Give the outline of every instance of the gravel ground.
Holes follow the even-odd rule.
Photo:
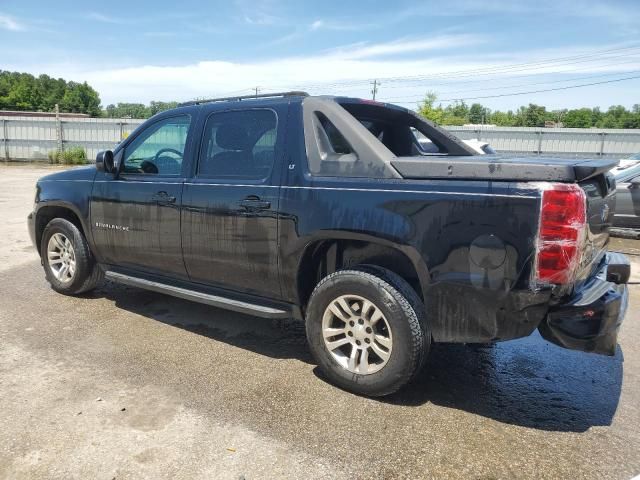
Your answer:
[[[0,167],[0,295],[0,478],[224,478],[593,478],[628,479],[640,473],[640,325],[640,285],[631,285],[631,302],[615,358],[566,351],[543,341],[537,334],[525,339],[484,347],[439,344],[433,350],[424,373],[406,389],[383,401],[358,397],[332,387],[321,378],[308,353],[300,325],[292,322],[270,322],[110,283],[81,298],[63,297],[49,288],[27,234],[25,218],[31,207],[35,179],[47,172],[41,167]],[[615,240],[611,248],[638,253],[638,242]],[[633,255],[634,280],[639,281],[640,257]]]

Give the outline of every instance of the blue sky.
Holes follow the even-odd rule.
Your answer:
[[[551,92],[499,97],[494,96],[614,80],[640,75],[640,1],[571,0],[509,1],[505,0],[391,1],[352,2],[331,0],[304,3],[268,0],[213,2],[180,1],[126,2],[14,1],[0,0],[0,69],[41,73],[89,83],[99,91],[104,105],[120,101],[183,100],[198,97],[248,93],[257,85],[263,92],[301,88],[316,94],[344,94],[370,98],[370,80],[381,79],[378,98],[412,107],[429,89],[446,103],[455,98],[467,98],[468,103],[478,101],[492,108],[508,109],[534,101],[552,108],[640,104],[640,79]]]

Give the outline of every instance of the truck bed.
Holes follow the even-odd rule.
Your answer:
[[[479,156],[467,156],[461,157],[440,155],[426,156],[398,157],[390,163],[406,179],[443,179],[447,178],[477,180],[528,181],[543,181],[580,182],[606,172],[617,165],[618,160],[606,159],[592,159],[594,160],[538,157],[509,157],[493,155]]]

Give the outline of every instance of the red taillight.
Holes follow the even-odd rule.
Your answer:
[[[563,284],[571,282],[579,263],[582,243],[586,225],[586,198],[584,192],[577,184],[546,184],[542,194],[542,203],[539,230],[536,275],[538,280],[546,283]]]

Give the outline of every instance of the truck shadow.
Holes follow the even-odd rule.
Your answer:
[[[609,357],[566,350],[546,342],[537,332],[528,338],[485,346],[440,344],[433,347],[423,372],[400,392],[380,400],[395,405],[418,406],[428,402],[445,407],[459,409],[509,424],[549,431],[583,432],[594,426],[610,426],[619,403],[623,377],[623,353],[619,345],[615,357]]]
[[[566,350],[547,343],[536,333],[528,338],[486,346],[475,346],[456,344],[438,344],[433,347],[422,372],[407,386],[395,394],[376,400],[390,405],[411,408],[431,403],[439,406],[461,410],[509,424],[549,431],[583,432],[594,426],[610,425],[618,405],[623,377],[623,355],[619,346],[614,358]],[[197,334],[269,357],[282,359],[291,358],[313,365],[313,360],[307,347],[303,323],[293,320],[273,321],[218,309],[127,286],[109,283],[93,294],[110,299],[117,307]],[[313,373],[324,381],[323,375],[316,366]]]
[[[219,309],[157,293],[110,282],[107,283],[93,294],[113,301],[116,307],[225,343],[270,357],[279,359],[294,358],[309,364],[313,364],[313,360],[307,347],[304,323],[291,319],[271,320]]]

